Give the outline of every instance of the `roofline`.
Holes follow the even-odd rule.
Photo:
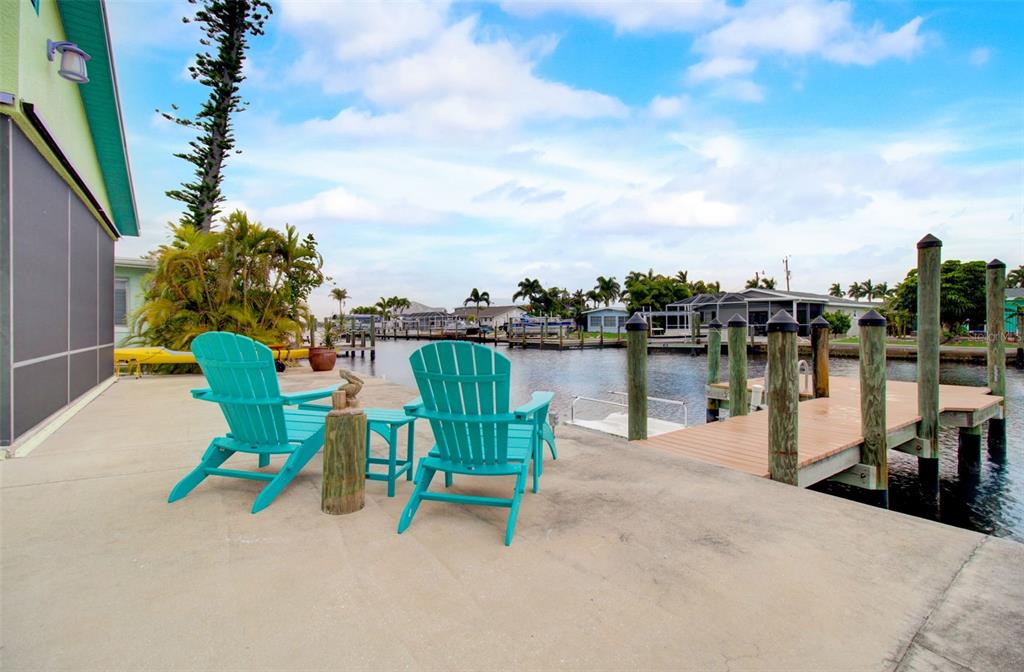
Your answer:
[[[127,135],[125,130],[114,55],[105,0],[99,0],[105,37],[107,43],[108,57],[115,105],[121,136],[121,143],[127,173],[132,210],[135,214],[135,221],[136,235],[140,235],[143,231],[139,219],[132,169],[127,144]]]
[[[157,264],[155,260],[141,258],[115,257],[114,262],[115,267],[119,266],[139,268],[156,268]]]

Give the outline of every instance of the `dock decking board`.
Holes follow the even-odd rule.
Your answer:
[[[666,433],[634,443],[684,454],[694,459],[768,478],[768,411],[761,411],[747,415]],[[830,380],[830,397],[804,401],[799,404],[799,466],[802,471],[861,445],[859,382],[857,378],[832,376]],[[920,420],[917,405],[917,384],[912,382],[887,381],[887,433],[890,438],[890,449],[894,448],[893,437],[901,435]],[[976,413],[990,409],[1001,402],[1001,397],[988,395],[988,388],[951,385],[940,385],[940,423],[944,415]],[[764,379],[749,380],[749,385],[764,385]],[[716,391],[727,388],[727,384],[719,383],[711,387]]]

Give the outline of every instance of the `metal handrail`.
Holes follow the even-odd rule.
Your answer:
[[[577,401],[582,400],[597,402],[622,407],[627,407],[627,405],[622,403],[577,395],[572,400],[570,408],[570,423],[574,423],[575,416],[574,412]]]

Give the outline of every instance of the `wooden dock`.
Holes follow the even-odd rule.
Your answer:
[[[799,487],[805,487],[829,478],[855,484],[868,477],[860,470],[862,444],[859,383],[857,378],[832,376],[830,397],[804,400],[799,404],[798,437]],[[692,458],[762,477],[769,477],[768,411],[762,411],[659,435],[636,443],[680,453]],[[978,427],[988,419],[1002,417],[1001,397],[989,395],[989,388],[949,385],[940,385],[940,424],[944,427]],[[917,403],[917,384],[911,382],[887,381],[887,448],[918,455],[917,424],[920,420]],[[710,398],[728,400],[728,384],[720,383],[707,388]],[[749,381],[750,386],[765,384],[762,378]]]

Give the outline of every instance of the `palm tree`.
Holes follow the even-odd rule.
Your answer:
[[[771,290],[776,288],[776,282],[775,278],[763,277],[761,279],[761,287],[765,289],[769,289]]]
[[[595,289],[591,289],[585,294],[587,302],[592,302],[595,308],[599,305],[603,298],[601,294]]]
[[[338,314],[339,318],[344,315],[344,303],[348,297],[349,299],[347,289],[335,287],[330,292],[331,297],[339,302],[339,312]]]
[[[476,321],[479,325],[479,307],[482,302],[489,306],[491,305],[490,297],[488,292],[479,292],[478,288],[473,288],[468,296],[464,301],[464,306],[465,306],[471,303],[475,304],[476,310]]]
[[[517,291],[512,298],[513,302],[521,298],[526,299],[531,305],[536,302],[536,299],[544,293],[543,287],[539,280],[527,278],[519,282]]]
[[[748,280],[745,285],[745,288],[757,288],[762,286],[761,277],[762,271],[761,273],[755,272],[754,277]]]
[[[383,322],[387,322],[389,320],[391,313],[392,303],[390,299],[381,296],[378,302],[373,306],[378,310]]]
[[[1022,265],[1008,272],[1006,279],[1006,286],[1013,288],[1024,288],[1024,265]]]
[[[892,291],[889,287],[887,282],[881,282],[874,285],[873,290],[873,296],[883,299],[891,295]]]
[[[847,296],[857,301],[865,295],[861,283],[855,282],[850,284],[847,290]]]
[[[680,270],[674,276],[675,280],[684,285],[688,285],[688,271]]]
[[[866,298],[870,301],[874,298],[875,294],[875,286],[870,278],[861,283],[861,295]]]
[[[610,277],[598,276],[594,289],[601,297],[607,308],[612,301],[616,300],[621,294],[621,287],[615,277]]]
[[[832,284],[829,289],[828,292],[829,295],[834,297],[841,298],[844,296],[844,292],[839,282]]]

